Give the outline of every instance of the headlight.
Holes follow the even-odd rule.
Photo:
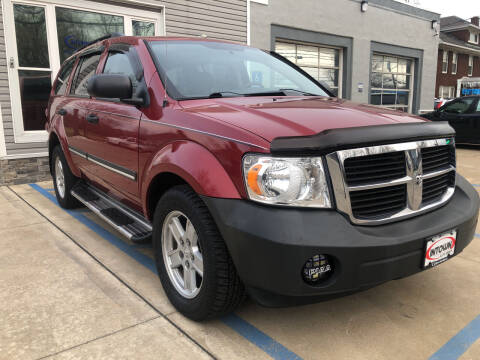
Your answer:
[[[244,156],[243,163],[244,177],[249,197],[252,200],[264,203],[280,205],[314,207],[327,208],[331,207],[331,203],[329,193],[321,157],[289,158],[279,158],[253,154]]]

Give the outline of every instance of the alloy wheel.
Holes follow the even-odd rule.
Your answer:
[[[58,193],[62,199],[65,197],[65,178],[64,174],[63,167],[60,157],[57,157],[55,161],[55,180],[57,188]]]
[[[197,233],[194,226],[188,217],[182,212],[176,210],[170,212],[165,218],[162,229],[162,250],[165,266],[169,277],[176,290],[184,297],[190,299],[194,298],[200,291],[203,281],[203,259]]]

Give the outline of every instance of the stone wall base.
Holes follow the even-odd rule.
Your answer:
[[[37,158],[13,159],[6,159],[0,160],[0,185],[12,185],[30,183],[49,180],[51,177],[49,167],[49,162],[48,157],[41,157]]]

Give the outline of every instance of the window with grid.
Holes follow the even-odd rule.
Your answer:
[[[449,86],[440,86],[439,89],[439,97],[445,99],[451,99],[455,97],[455,87]]]
[[[341,58],[342,54],[340,49],[315,46],[283,42],[276,42],[275,51],[300,67],[311,76],[318,81],[326,83],[333,92],[335,96],[341,97],[341,81],[342,73]]]
[[[472,76],[473,74],[473,69],[474,57],[470,55],[469,57],[468,64],[468,76]]]
[[[469,42],[476,44],[480,43],[479,42],[479,34],[475,32],[470,32]]]
[[[448,71],[448,51],[443,50],[442,67],[442,73],[447,73]]]
[[[452,74],[456,74],[457,72],[458,55],[457,53],[453,53],[452,56]]]
[[[413,79],[413,61],[410,59],[378,54],[374,54],[372,58],[372,68],[370,104],[376,105],[406,112],[411,112],[411,106]]]

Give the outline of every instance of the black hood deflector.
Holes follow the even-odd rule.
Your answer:
[[[335,129],[329,129],[314,135],[308,136],[282,137],[275,138],[271,143],[270,149],[272,154],[326,154],[334,151],[351,148],[380,145],[396,142],[404,142],[440,138],[451,137],[455,135],[455,130],[445,121],[439,122],[427,122],[405,123],[382,125],[367,126]]]

